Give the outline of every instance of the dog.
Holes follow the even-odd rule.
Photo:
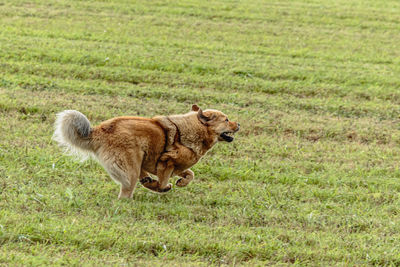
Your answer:
[[[220,111],[212,109],[203,110],[194,104],[191,111],[183,115],[158,116],[151,118],[133,117],[127,116],[113,118],[103,122],[95,127],[91,127],[89,120],[80,112],[73,110],[66,110],[57,114],[53,139],[68,151],[85,159],[90,155],[98,160],[114,181],[120,184],[120,192],[118,198],[131,198],[138,180],[147,188],[155,192],[164,193],[172,189],[172,184],[168,182],[170,177],[176,175],[181,177],[175,184],[180,187],[188,185],[194,179],[194,173],[190,168],[195,164],[219,141],[232,142],[234,139],[233,134],[239,130],[240,124],[229,120],[227,116]],[[151,178],[150,174],[156,175],[158,180]]]

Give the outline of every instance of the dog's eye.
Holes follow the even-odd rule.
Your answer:
[[[228,122],[229,121],[227,117],[225,121]]]

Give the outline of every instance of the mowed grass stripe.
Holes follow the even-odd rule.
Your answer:
[[[394,88],[398,86],[400,82],[394,73],[398,68],[396,64],[390,69],[381,64],[369,64],[353,62],[344,63],[330,60],[318,62],[308,58],[295,58],[283,55],[270,55],[266,57],[251,55],[242,56],[242,60],[232,60],[232,54],[225,53],[207,54],[197,50],[191,51],[187,49],[170,48],[169,53],[165,53],[166,49],[161,47],[144,49],[125,45],[111,46],[104,46],[97,42],[80,42],[73,41],[67,42],[63,45],[59,45],[58,39],[29,38],[23,37],[15,43],[4,40],[3,48],[5,53],[1,55],[4,60],[14,60],[33,61],[42,63],[53,62],[91,66],[128,67],[145,70],[157,70],[176,73],[185,73],[214,76],[221,75],[238,76],[252,88],[256,87],[252,84],[253,80],[263,88],[261,81],[303,81],[310,86],[323,82],[329,82],[352,88],[356,87],[361,92],[360,85],[373,84],[371,85],[393,88],[387,93],[395,94]],[[36,43],[37,49],[29,49],[30,53],[26,53],[26,45],[20,45],[27,43]],[[211,55],[219,64],[203,64]],[[366,87],[365,94],[375,92]],[[341,88],[342,94],[347,94],[349,90]],[[338,69],[342,69],[346,71],[338,76]],[[283,65],[286,71],[282,74]],[[82,49],[83,44],[88,48]],[[94,48],[98,52],[91,52]],[[376,92],[374,96],[381,96]],[[373,67],[374,73],[370,72]],[[195,60],[190,59],[195,56]]]
[[[349,60],[371,63],[387,63],[398,62],[396,46],[398,40],[386,31],[380,33],[373,30],[366,32],[361,28],[351,32],[344,29],[336,30],[343,25],[338,24],[334,29],[319,28],[308,30],[301,26],[295,27],[285,27],[268,24],[257,30],[258,34],[254,34],[255,29],[251,26],[247,29],[239,28],[235,29],[230,25],[214,25],[209,22],[199,23],[194,21],[185,27],[181,25],[187,20],[173,22],[172,25],[158,25],[157,21],[163,19],[158,17],[139,18],[137,22],[116,22],[112,25],[109,21],[101,23],[90,31],[74,20],[67,21],[61,20],[66,29],[60,29],[57,23],[57,32],[48,25],[46,31],[37,28],[46,23],[46,20],[32,21],[27,24],[20,25],[16,22],[11,21],[6,23],[3,34],[13,34],[25,36],[47,37],[60,39],[93,41],[111,44],[133,45],[142,44],[157,45],[169,47],[177,47],[207,50],[215,52],[226,51],[241,53],[272,55],[277,54],[288,54],[293,57],[323,58],[345,62]],[[127,36],[120,36],[115,29],[126,32]],[[172,27],[177,28],[173,32],[164,30]],[[215,31],[207,35],[199,35],[203,32]],[[158,32],[157,39],[151,32]],[[350,44],[346,42],[349,38],[354,41]],[[132,34],[134,38],[127,37]],[[258,39],[253,40],[255,35]],[[381,49],[384,47],[392,49]],[[364,31],[360,35],[360,30]],[[253,33],[249,37],[248,33]]]
[[[197,67],[201,64],[190,65],[183,62],[175,64],[176,68],[172,66],[168,66],[155,62],[151,65],[144,66],[141,59],[136,60],[137,66],[112,65],[107,63],[107,58],[89,58],[83,55],[72,62],[64,62],[65,58],[59,56],[55,58],[51,55],[38,55],[42,60],[28,59],[22,61],[13,61],[9,58],[6,63],[1,64],[0,68],[6,73],[31,73],[37,75],[53,77],[83,79],[102,79],[111,83],[118,82],[126,82],[136,84],[167,84],[172,87],[186,87],[195,89],[210,88],[220,91],[261,92],[269,94],[289,94],[299,97],[345,97],[357,100],[368,100],[373,99],[378,100],[397,102],[399,96],[395,81],[381,85],[382,77],[373,78],[372,85],[364,86],[369,81],[362,78],[358,81],[352,80],[351,73],[348,80],[343,76],[340,82],[329,77],[324,77],[314,73],[314,77],[309,77],[308,73],[300,74],[296,72],[297,66],[289,66],[285,74],[279,73],[279,68],[272,69],[269,77],[258,78],[253,76],[252,70],[238,69],[232,69],[220,74],[210,73],[206,67]],[[308,66],[309,70],[314,66]],[[47,61],[42,59],[48,57]],[[343,82],[342,86],[337,84]],[[337,78],[338,74],[333,74]]]
[[[128,97],[149,98],[157,98],[168,99],[173,98],[186,103],[200,102],[204,105],[212,105],[218,103],[228,103],[244,108],[253,105],[257,106],[257,109],[266,112],[272,108],[282,106],[286,107],[286,110],[294,110],[305,111],[312,113],[323,114],[349,118],[372,117],[378,120],[393,120],[394,126],[399,115],[399,110],[396,105],[387,105],[387,102],[376,100],[365,100],[362,106],[348,99],[333,97],[327,98],[299,98],[295,96],[287,95],[271,95],[267,97],[261,93],[255,93],[244,95],[237,91],[229,92],[223,92],[210,89],[194,90],[189,88],[171,87],[163,85],[133,85],[130,83],[121,83],[109,85],[107,82],[101,81],[91,80],[83,82],[76,80],[43,77],[30,74],[31,75],[10,74],[12,75],[3,75],[1,84],[10,88],[25,88],[33,91],[42,90],[63,91],[61,90],[79,92],[86,94],[99,94],[116,95]],[[104,72],[105,76],[111,74]],[[82,74],[86,75],[84,71]],[[168,90],[161,89],[168,88]]]
[[[47,9],[52,8],[62,8],[70,11],[71,7],[79,11],[72,15],[76,16],[83,12],[89,16],[98,17],[116,17],[115,9],[120,14],[129,16],[133,14],[156,13],[165,16],[182,16],[225,21],[232,20],[236,22],[249,21],[262,21],[277,22],[278,19],[270,18],[271,15],[289,17],[280,24],[293,22],[292,17],[297,19],[296,21],[313,25],[318,24],[331,24],[332,20],[344,21],[346,26],[360,27],[360,22],[369,26],[382,27],[385,22],[389,25],[397,25],[399,21],[392,17],[399,16],[395,8],[400,6],[397,1],[393,1],[382,3],[381,2],[369,1],[369,8],[357,9],[356,7],[361,5],[354,2],[342,1],[335,1],[325,2],[322,6],[319,1],[305,3],[301,1],[288,1],[284,2],[280,1],[272,2],[258,1],[230,4],[232,3],[215,3],[211,6],[204,3],[200,3],[196,1],[187,1],[184,3],[176,2],[173,7],[163,2],[153,1],[151,4],[141,1],[133,3],[126,1],[117,3],[100,1],[92,2],[80,2],[76,1],[72,7],[68,2],[63,2],[41,5],[42,1],[34,1],[35,5],[32,4],[33,1],[20,1],[20,7],[15,6],[16,1],[11,9],[15,9],[16,15],[24,11],[29,15],[34,16],[36,12],[25,11],[30,8],[36,11],[44,11],[37,7],[40,6]],[[353,8],[351,13],[345,11],[344,7]],[[390,14],[390,16],[385,16],[382,14]],[[326,18],[331,16],[331,20]]]
[[[278,56],[294,58],[304,58],[333,60],[339,62],[346,62],[350,61],[377,64],[390,64],[398,62],[396,46],[398,40],[394,38],[386,31],[381,34],[371,31],[371,33],[350,32],[334,29],[326,31],[325,29],[316,29],[305,32],[304,27],[290,28],[274,27],[268,24],[258,33],[264,37],[261,41],[251,42],[251,46],[243,41],[249,37],[240,38],[237,36],[238,30],[234,30],[231,34],[222,35],[218,38],[211,39],[206,36],[196,36],[204,42],[199,42],[195,36],[187,36],[192,33],[185,28],[185,32],[179,31],[180,35],[168,40],[170,33],[161,39],[149,34],[149,30],[143,31],[144,28],[135,25],[126,28],[125,32],[134,35],[134,39],[117,35],[108,28],[120,28],[122,24],[107,26],[101,26],[88,32],[80,27],[74,31],[70,32],[71,24],[66,30],[48,31],[52,29],[41,30],[36,27],[44,24],[42,20],[36,25],[33,21],[27,25],[13,25],[12,21],[8,23],[1,33],[5,36],[14,35],[23,37],[59,39],[72,41],[101,43],[110,46],[120,45],[137,47],[141,44],[146,44],[146,47],[168,47],[172,49],[186,49],[210,52],[218,54],[224,52],[239,54],[256,54],[262,56]],[[162,35],[164,31],[150,19],[148,27],[152,27]],[[354,47],[343,49],[343,45],[348,45],[342,42],[352,37]],[[280,41],[280,36],[291,36],[289,40]],[[208,32],[211,25],[197,25],[203,27]],[[223,33],[232,28],[230,24],[221,32]],[[173,26],[178,27],[182,23],[178,20]],[[235,35],[236,39],[225,39]],[[383,47],[392,48],[386,51]],[[385,40],[384,44],[377,40]],[[215,25],[215,28],[220,28],[220,25]],[[325,38],[320,37],[325,32]],[[303,47],[298,47],[300,41]],[[318,36],[314,36],[315,32],[318,32]],[[34,25],[32,28],[25,28]],[[254,28],[248,31],[253,32]]]

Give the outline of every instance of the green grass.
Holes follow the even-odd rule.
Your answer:
[[[0,0],[0,265],[133,266],[283,265],[328,266],[400,265],[400,128],[400,1],[327,0],[261,1],[88,1]],[[219,144],[193,169],[197,177],[187,188],[176,188],[164,195],[154,194],[138,185],[132,200],[116,200],[119,188],[95,161],[81,163],[63,154],[51,138],[56,113],[65,109],[76,109],[86,114],[93,124],[118,115],[150,116],[187,112],[194,102],[205,108],[219,108],[243,126],[232,144]]]

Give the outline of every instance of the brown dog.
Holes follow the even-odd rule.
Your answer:
[[[203,112],[197,105],[193,105],[191,112],[182,115],[160,116],[152,118],[128,117],[119,117],[108,120],[91,129],[89,120],[81,113],[73,110],[67,110],[58,114],[55,124],[55,132],[53,138],[68,150],[82,156],[94,156],[108,172],[115,181],[121,184],[119,198],[131,198],[138,179],[147,188],[160,193],[169,191],[172,186],[168,181],[173,174],[182,177],[177,181],[176,186],[186,186],[194,178],[194,174],[189,168],[199,161],[201,157],[219,141],[232,142],[233,138],[230,134],[239,130],[239,123],[229,121],[226,115],[219,111],[210,109]],[[158,176],[158,181],[150,178],[149,173]]]

